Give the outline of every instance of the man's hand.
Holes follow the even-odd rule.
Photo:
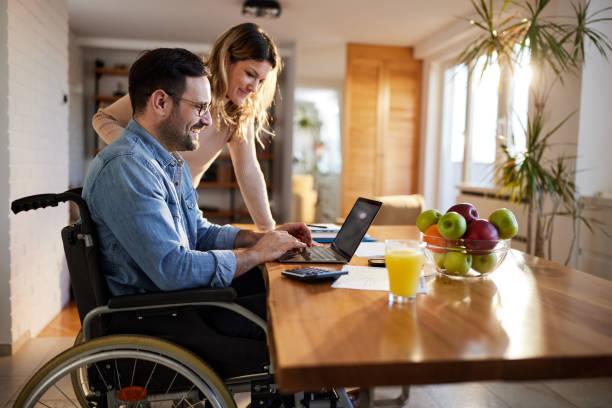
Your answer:
[[[285,231],[309,246],[317,245],[317,243],[312,240],[310,231],[307,226],[303,223],[299,222],[293,222],[280,225],[275,229],[278,231]]]
[[[308,245],[302,242],[285,230],[276,230],[267,232],[261,236],[253,246],[244,250],[235,251],[237,264],[234,277],[238,276],[259,264],[269,261],[275,260],[289,250],[297,248],[303,248]]]
[[[262,262],[275,260],[289,250],[297,248],[303,248],[307,246],[305,243],[297,239],[286,231],[276,229],[278,230],[266,232],[263,236],[250,250],[256,251],[262,254]]]

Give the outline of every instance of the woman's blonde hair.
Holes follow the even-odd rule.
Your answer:
[[[276,46],[272,40],[258,25],[251,23],[245,23],[230,28],[218,37],[206,61],[211,73],[210,80],[213,100],[211,109],[218,127],[223,123],[229,127],[233,137],[245,140],[249,127],[254,124],[255,130],[255,136],[261,143],[259,135],[262,131],[271,135],[273,134],[267,127],[269,122],[267,110],[274,100],[278,74],[281,68],[281,62]],[[260,84],[257,90],[250,95],[243,104],[239,106],[230,101],[224,102],[228,91],[227,62],[231,63],[249,59],[269,62],[272,68],[266,77]]]

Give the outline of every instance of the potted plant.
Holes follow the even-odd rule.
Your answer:
[[[551,0],[504,0],[496,11],[491,0],[472,0],[472,4],[478,16],[478,20],[470,20],[471,24],[481,30],[482,34],[475,40],[467,45],[458,58],[458,62],[466,64],[472,71],[480,59],[483,72],[494,64],[511,72],[516,64],[528,54],[535,74],[530,86],[530,93],[532,102],[527,121],[523,126],[526,140],[526,150],[518,152],[504,142],[501,146],[502,158],[495,163],[494,179],[499,188],[499,194],[507,195],[512,200],[523,202],[528,208],[527,252],[538,256],[550,258],[554,219],[558,216],[571,216],[575,223],[583,221],[590,230],[593,221],[582,216],[578,192],[574,180],[575,156],[561,155],[554,159],[550,158],[553,145],[553,136],[574,113],[569,114],[561,121],[552,125],[547,124],[547,100],[553,87],[563,82],[566,75],[575,75],[584,61],[586,41],[590,41],[605,59],[612,49],[612,43],[604,34],[593,28],[593,24],[612,21],[607,14],[612,10],[612,6],[592,12],[590,0],[572,5],[574,16],[550,18],[546,14],[546,7],[551,4]],[[546,72],[552,73],[553,81],[546,81]],[[565,263],[570,260],[574,242]]]

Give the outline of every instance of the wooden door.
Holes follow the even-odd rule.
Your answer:
[[[347,50],[347,63],[345,91],[345,115],[343,147],[342,194],[342,215],[346,216],[358,196],[370,197],[379,195],[406,194],[416,193],[418,176],[418,139],[420,92],[421,63],[413,58],[411,49],[403,47],[388,47],[357,45],[349,44]]]
[[[361,60],[347,68],[347,88],[345,92],[351,95],[351,108],[346,110],[349,120],[345,120],[346,134],[353,136],[343,138],[342,195],[342,215],[346,216],[356,198],[364,193],[377,190],[379,181],[373,171],[374,164],[378,159],[378,141],[379,125],[378,110],[379,103],[378,98],[381,91],[379,77],[382,71],[382,64],[376,61]],[[347,208],[345,197],[350,201]]]

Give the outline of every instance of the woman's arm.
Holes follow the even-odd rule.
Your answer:
[[[121,133],[127,125],[132,116],[132,109],[129,95],[125,95],[111,105],[105,108],[99,109],[92,119],[92,126],[100,137],[108,144],[115,140]]]
[[[197,188],[204,173],[216,159],[227,142],[228,138],[227,131],[225,130],[218,131],[214,125],[202,129],[199,136],[200,144],[198,149],[194,151],[185,151],[180,153],[183,158],[187,163],[192,176],[193,184],[194,188]]]
[[[274,229],[275,225],[275,221],[272,216],[269,203],[265,180],[256,156],[255,142],[253,126],[251,126],[247,136],[247,140],[243,141],[234,136],[228,144],[234,170],[240,189],[248,210],[254,222],[259,230],[266,231]]]

